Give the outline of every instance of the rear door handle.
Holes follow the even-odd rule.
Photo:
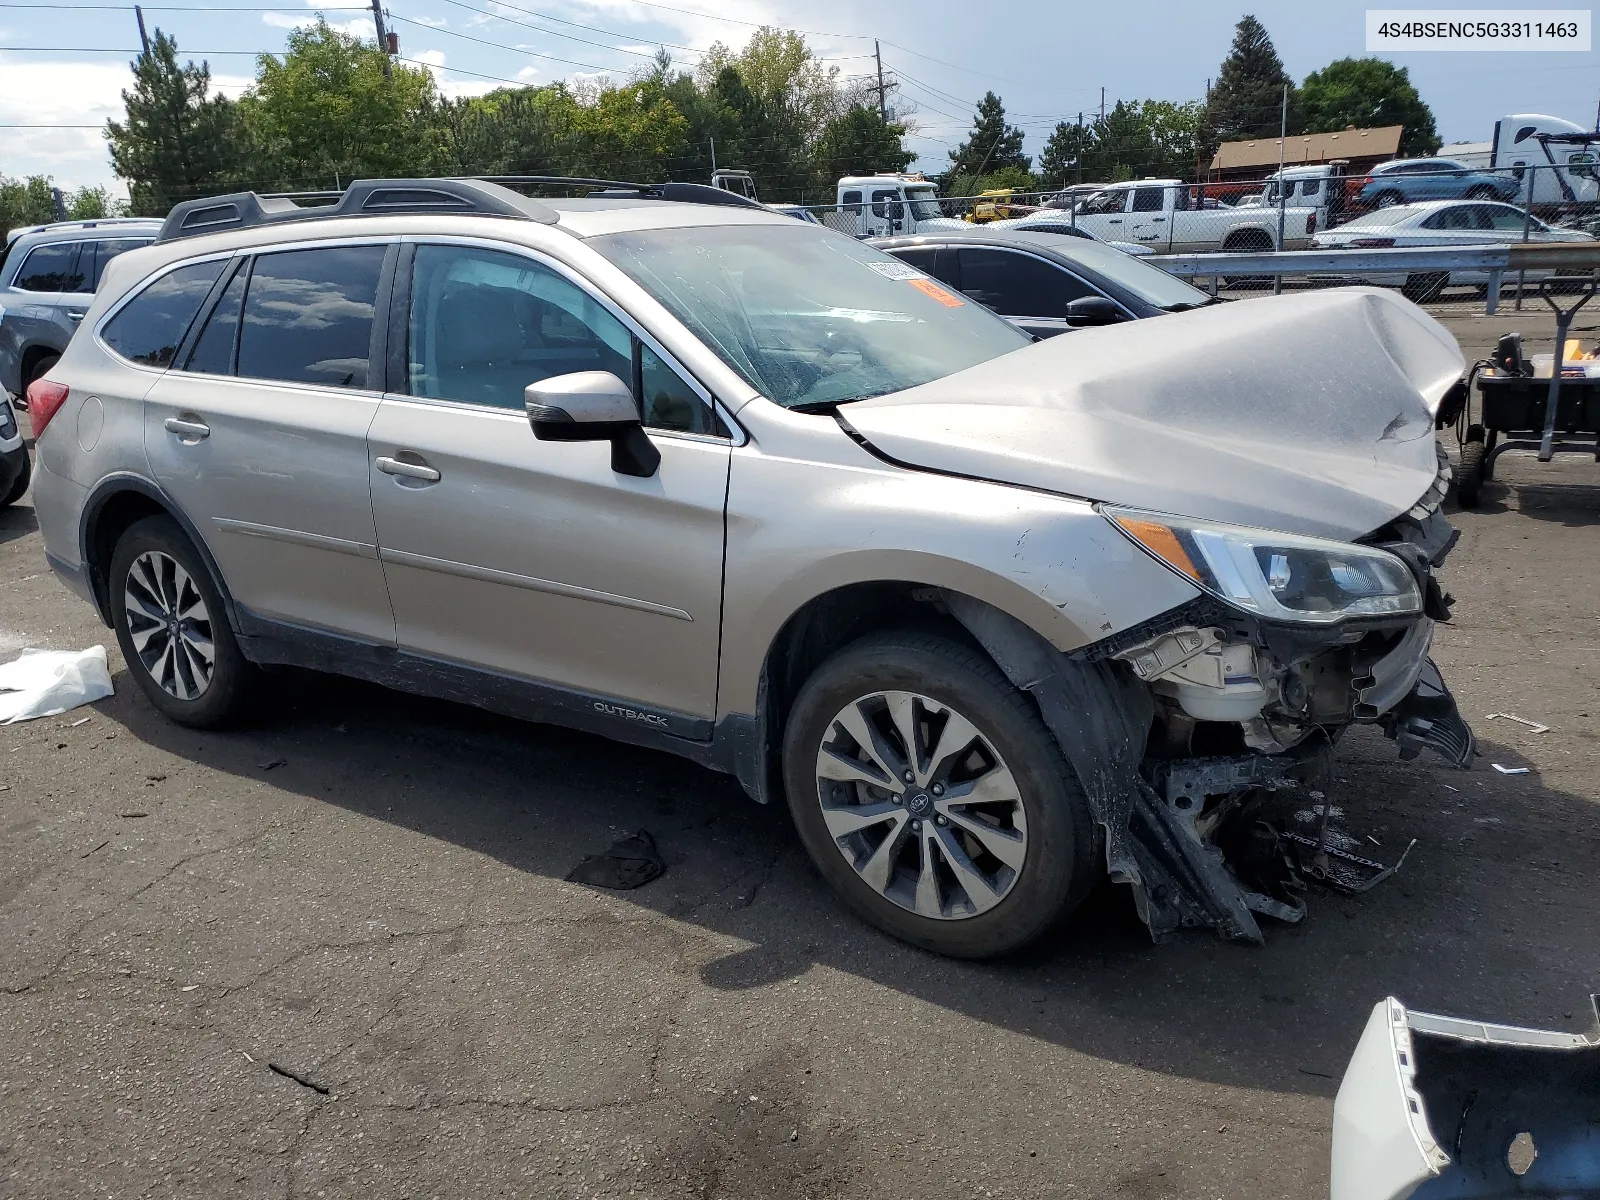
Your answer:
[[[86,311],[77,311],[69,310],[66,315],[71,322],[80,322],[86,314]]]
[[[440,481],[442,477],[438,470],[424,464],[411,462],[384,456],[374,459],[378,471],[395,476],[431,483]]]
[[[186,441],[199,441],[208,438],[211,430],[205,423],[196,419],[192,420],[175,417],[169,417],[164,422],[164,428],[171,433]]]

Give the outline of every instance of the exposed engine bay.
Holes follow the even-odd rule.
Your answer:
[[[1438,483],[1411,509],[1362,541],[1405,562],[1422,598],[1421,612],[1351,617],[1319,625],[1266,620],[1209,595],[1070,654],[1060,654],[1019,623],[951,594],[947,604],[1017,685],[1032,693],[1082,783],[1104,835],[1110,876],[1133,886],[1139,913],[1158,940],[1183,927],[1211,927],[1224,937],[1260,942],[1259,914],[1290,922],[1301,919],[1308,879],[1349,892],[1364,891],[1397,870],[1356,852],[1359,843],[1332,823],[1336,810],[1327,797],[1332,751],[1352,725],[1377,725],[1408,760],[1429,749],[1460,769],[1471,765],[1474,737],[1428,655],[1435,621],[1448,620],[1450,601],[1433,574],[1458,536],[1439,509],[1450,472],[1442,457]]]

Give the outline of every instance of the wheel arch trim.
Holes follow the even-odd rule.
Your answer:
[[[99,521],[112,501],[120,495],[135,493],[151,501],[176,522],[194,546],[211,581],[221,598],[229,625],[237,636],[240,625],[233,598],[219,567],[197,525],[157,482],[134,472],[118,472],[102,479],[91,489],[82,509],[79,526],[79,557],[94,604],[102,620],[108,627],[112,627],[108,573],[109,562],[95,562],[94,547]]]

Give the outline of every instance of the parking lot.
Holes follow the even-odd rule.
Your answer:
[[[1518,1024],[1577,1030],[1600,978],[1600,808],[1600,469],[1579,458],[1544,466],[1508,457],[1477,511],[1454,514],[1463,536],[1446,569],[1457,620],[1437,632],[1436,658],[1480,736],[1483,756],[1470,774],[1400,761],[1376,734],[1345,741],[1333,801],[1386,862],[1417,839],[1400,875],[1360,899],[1317,891],[1302,926],[1273,926],[1255,950],[1194,933],[1154,947],[1121,890],[1103,887],[1060,935],[1013,961],[978,965],[933,958],[851,918],[808,864],[783,811],[752,805],[734,782],[667,756],[337,680],[288,677],[259,725],[227,735],[186,731],[157,717],[120,664],[110,632],[48,574],[28,502],[0,514],[0,651],[108,645],[118,694],[94,707],[0,730],[0,1195],[857,1197],[1312,1197],[1325,1195],[1332,1096],[1371,1005],[1391,993],[1415,1008]],[[650,830],[668,863],[664,877],[634,892],[600,892],[563,879],[580,860],[636,829]],[[1506,328],[1549,337],[1543,307],[1483,319],[1480,303],[1447,310],[1470,360]],[[1548,723],[1545,734],[1484,716],[1498,711]],[[1489,764],[1534,768],[1506,777]]]

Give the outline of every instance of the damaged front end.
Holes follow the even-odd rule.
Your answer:
[[[1105,513],[1139,547],[1199,585],[1204,593],[1188,604],[1070,654],[1060,654],[1017,621],[958,596],[946,596],[950,607],[1014,682],[1031,693],[1078,776],[1105,837],[1108,873],[1132,886],[1140,915],[1158,940],[1183,927],[1210,927],[1226,938],[1260,942],[1257,914],[1293,922],[1301,917],[1306,876],[1353,893],[1370,887],[1395,870],[1356,853],[1357,843],[1333,827],[1325,787],[1333,747],[1352,724],[1377,725],[1409,760],[1428,748],[1463,769],[1475,755],[1474,738],[1428,655],[1434,621],[1448,618],[1449,602],[1432,575],[1456,537],[1438,509],[1442,483],[1408,512],[1356,545],[1115,510]]]

